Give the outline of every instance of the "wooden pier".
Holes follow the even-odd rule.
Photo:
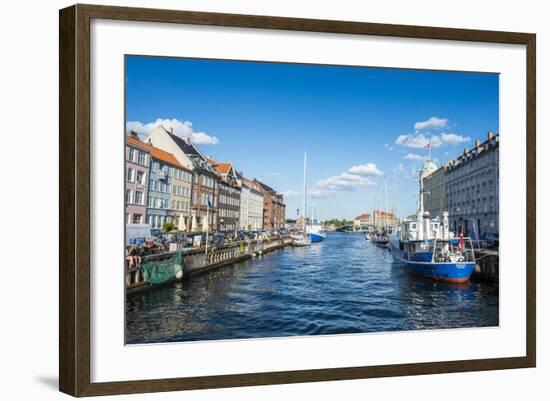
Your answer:
[[[499,256],[498,251],[485,249],[475,249],[476,265],[472,278],[485,281],[489,281],[493,282],[498,283],[499,279]]]
[[[143,274],[139,268],[135,267],[125,269],[126,282],[126,292],[129,294],[171,283],[188,278],[194,275],[205,273],[213,269],[265,254],[290,245],[292,241],[291,237],[285,236],[281,237],[273,237],[269,239],[260,241],[255,240],[249,241],[240,241],[220,246],[209,246],[207,253],[205,247],[195,248],[184,248],[180,251],[157,254],[143,257],[142,262],[149,261],[158,261],[169,260],[173,258],[177,252],[182,252],[183,274],[179,277],[175,276],[171,279],[161,284],[152,284],[144,280]]]

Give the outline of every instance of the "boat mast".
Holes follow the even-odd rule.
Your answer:
[[[304,173],[303,192],[303,209],[304,229],[304,234],[306,231],[306,225],[307,213],[306,206],[307,181],[306,177],[307,171],[306,167],[307,165],[307,152],[304,152],[304,170],[303,175]]]
[[[422,172],[419,172],[419,209],[418,213],[422,216],[424,215],[424,198],[423,200],[424,193],[422,176]]]
[[[377,182],[378,189],[377,207],[377,211],[376,211],[381,217],[381,208],[380,201],[381,187],[380,182]],[[376,219],[376,228],[378,232],[378,222]]]
[[[388,189],[386,185],[386,174],[384,174],[384,231],[388,231]]]
[[[422,175],[422,170],[420,170],[418,174],[419,174],[419,191],[418,210],[417,219],[418,223],[419,235],[420,237],[417,239],[424,240],[426,237],[426,232],[424,218],[424,201],[423,197],[424,193]]]

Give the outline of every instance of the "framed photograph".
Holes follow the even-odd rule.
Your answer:
[[[520,33],[85,5],[76,5],[60,11],[60,391],[76,396],[134,393],[534,367],[536,363],[535,189],[535,34]]]

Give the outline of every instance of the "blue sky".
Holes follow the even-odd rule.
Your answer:
[[[350,218],[377,207],[379,185],[387,180],[387,207],[404,216],[415,212],[417,184],[412,173],[420,167],[428,153],[424,146],[430,142],[432,158],[440,163],[459,155],[465,147],[471,147],[476,139],[485,140],[488,131],[499,132],[498,74],[429,71],[293,64],[126,56],[126,125],[145,137],[158,123],[173,128],[178,135],[190,137],[204,153],[219,161],[230,161],[249,178],[256,177],[286,195],[287,217],[294,218],[302,203],[303,155],[308,152],[308,201],[319,219]]]

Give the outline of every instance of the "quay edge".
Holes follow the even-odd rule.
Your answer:
[[[282,236],[256,243],[251,243],[244,241],[236,242],[218,247],[209,248],[207,261],[204,247],[178,251],[182,253],[182,263],[183,273],[181,277],[174,277],[162,283],[156,284],[152,284],[144,280],[143,274],[139,268],[135,268],[131,269],[125,268],[125,274],[126,294],[129,295],[138,293],[142,291],[159,288],[188,278],[197,275],[203,274],[221,267],[251,258],[256,255],[264,254],[287,247],[293,242],[291,236]],[[146,261],[168,259],[174,256],[176,252],[167,252],[162,254],[146,256],[144,257],[142,263]]]

